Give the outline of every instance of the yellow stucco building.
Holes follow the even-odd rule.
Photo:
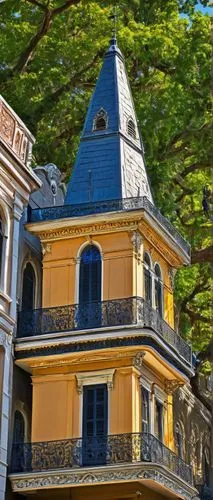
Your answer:
[[[188,500],[196,497],[191,467],[182,460],[181,445],[175,446],[173,432],[173,392],[193,375],[191,347],[174,331],[173,282],[176,269],[190,262],[190,248],[170,223],[161,214],[154,204],[145,168],[143,149],[122,54],[114,38],[105,56],[103,66],[89,107],[74,169],[68,188],[64,206],[31,210],[26,229],[41,240],[43,254],[43,279],[42,308],[20,312],[15,351],[15,363],[22,370],[30,374],[32,383],[32,419],[30,443],[14,440],[10,478],[13,490],[27,498],[46,499],[100,499],[113,500],[142,498],[146,499],[179,498]]]

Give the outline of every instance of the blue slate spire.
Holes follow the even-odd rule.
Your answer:
[[[124,58],[117,45],[116,38],[113,38],[105,55],[102,68],[89,106],[74,168],[68,187],[65,204],[74,204],[126,198],[141,196],[147,196],[151,202],[152,198],[143,158],[143,149],[138,128],[134,105],[125,67]]]

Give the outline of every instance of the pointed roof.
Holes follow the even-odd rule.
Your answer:
[[[68,187],[65,204],[74,204],[126,198],[141,196],[146,196],[152,202],[152,198],[143,156],[143,148],[137,123],[133,100],[126,71],[124,59],[114,37],[105,55],[102,68],[89,106],[72,175]]]

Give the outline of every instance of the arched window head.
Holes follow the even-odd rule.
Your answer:
[[[184,443],[183,432],[180,424],[178,423],[177,422],[175,429],[175,438],[177,450],[178,455],[182,460],[184,457]]]
[[[32,264],[28,262],[24,270],[23,276],[22,297],[22,310],[31,310],[34,308],[35,302],[35,273]]]
[[[14,420],[13,441],[13,444],[19,444],[24,443],[25,435],[25,425],[24,418],[21,412],[17,410],[15,411]]]
[[[129,118],[127,124],[127,131],[128,135],[132,137],[134,139],[136,139],[136,129],[135,124],[132,118]]]
[[[108,127],[108,116],[106,112],[102,107],[95,117],[93,123],[93,131],[99,131],[106,130]]]
[[[151,261],[149,256],[146,252],[144,255],[144,291],[145,301],[152,305],[152,284],[151,265]]]
[[[156,309],[161,317],[163,317],[163,292],[162,275],[160,267],[157,263],[155,266],[155,305]]]

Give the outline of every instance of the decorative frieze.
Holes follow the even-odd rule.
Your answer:
[[[40,237],[41,241],[50,240],[62,239],[74,237],[79,236],[90,236],[94,234],[106,233],[122,231],[128,230],[133,230],[137,228],[137,222],[139,221],[135,220],[124,220],[120,221],[104,222],[95,224],[78,226],[74,226],[55,229],[51,229],[45,232],[40,232]]]
[[[30,160],[32,146],[34,142],[34,138],[17,115],[15,113],[4,100],[1,96],[0,99],[0,137],[12,150],[19,159],[27,165]]]
[[[70,469],[65,473],[62,471],[42,473],[28,473],[19,478],[17,474],[11,474],[10,477],[13,491],[21,493],[21,492],[45,489],[67,487],[79,485],[88,485],[128,481],[137,481],[146,484],[146,482],[151,480],[177,495],[182,499],[187,500],[191,500],[195,498],[197,493],[196,489],[180,480],[178,477],[164,470],[163,466],[152,466],[142,465],[138,466],[134,464],[132,466],[126,467],[122,466],[110,468],[103,468],[95,470],[88,469],[88,471],[82,470],[78,470],[74,471]]]

